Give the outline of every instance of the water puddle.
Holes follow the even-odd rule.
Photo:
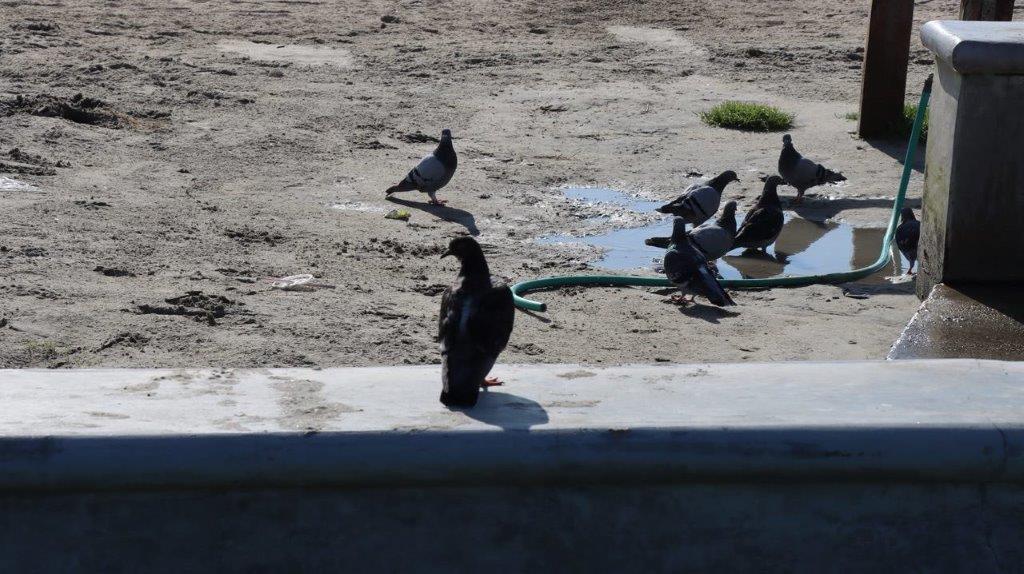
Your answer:
[[[22,181],[8,177],[0,176],[0,191],[38,191],[37,187]]]
[[[869,265],[878,258],[885,228],[861,228],[834,221],[814,222],[786,212],[785,226],[776,243],[768,248],[768,253],[747,251],[737,248],[718,261],[718,269],[724,279],[761,278],[785,275],[807,275],[847,271]],[[604,249],[602,257],[593,262],[594,266],[608,270],[621,271],[640,269],[654,271],[662,262],[665,250],[645,245],[644,241],[651,237],[666,237],[671,234],[672,218],[664,217],[657,222],[633,228],[620,228],[597,234],[580,237],[557,235],[540,238],[538,243],[548,245],[583,245]],[[590,204],[614,204],[632,208],[641,213],[653,212],[662,202],[640,200],[608,188],[564,188],[563,193],[569,198],[584,201]],[[900,255],[900,269],[890,266],[860,282],[877,284],[890,282],[888,275],[896,275],[908,268],[908,262]],[[737,213],[737,219],[741,221],[744,213]]]
[[[217,43],[217,48],[222,51],[231,52],[256,60],[289,62],[302,65],[332,65],[338,67],[351,67],[355,61],[348,50],[323,46],[286,44],[269,44],[257,43],[245,40],[224,40]]]

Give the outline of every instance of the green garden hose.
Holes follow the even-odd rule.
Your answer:
[[[838,284],[856,281],[872,275],[885,267],[891,259],[891,245],[909,183],[914,157],[928,105],[931,91],[931,77],[925,83],[920,99],[907,148],[899,190],[896,195],[888,227],[882,242],[881,252],[877,260],[871,265],[849,271],[815,275],[785,276],[756,279],[736,279],[719,281],[723,286],[738,289],[808,286],[814,284]],[[565,286],[582,286],[591,285],[614,286],[671,287],[671,283],[666,278],[606,275],[548,277],[517,283],[511,288],[516,306],[525,310],[544,312],[548,309],[545,303],[523,298],[523,294],[534,291]]]

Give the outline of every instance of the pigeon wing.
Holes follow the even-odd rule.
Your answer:
[[[718,281],[710,271],[706,265],[701,265],[696,274],[700,284],[700,291],[713,305],[722,306],[735,305],[730,295],[723,289]]]
[[[692,243],[703,253],[708,260],[714,260],[726,254],[732,247],[733,240],[729,232],[715,224],[707,224],[699,226],[688,234]]]
[[[513,329],[515,312],[513,296],[510,288],[505,285],[499,285],[480,295],[478,305],[468,322],[468,329],[469,335],[479,350],[487,355],[495,357],[504,350],[510,338]]]
[[[736,245],[752,244],[769,240],[775,238],[781,230],[784,220],[782,213],[775,209],[758,208],[747,214],[742,225],[737,232],[735,240]]]
[[[446,184],[450,176],[444,164],[434,155],[430,154],[423,158],[416,167],[409,172],[406,179],[415,184],[417,188],[423,191],[435,191]]]
[[[442,344],[443,349],[447,347],[447,342],[454,333],[454,328],[458,325],[459,319],[457,315],[462,305],[452,304],[455,297],[452,287],[450,285],[442,294],[438,328],[438,339]]]

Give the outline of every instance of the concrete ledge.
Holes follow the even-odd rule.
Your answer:
[[[0,371],[0,462],[0,490],[323,486],[668,482],[763,479],[1018,482],[1024,480],[1024,364],[990,361],[928,361],[592,367],[545,365],[502,366],[497,370],[508,386],[485,395],[475,410],[448,411],[438,403],[438,367],[247,371],[185,370]]]
[[[1024,360],[1024,283],[951,286],[942,283],[934,287],[928,297],[894,344],[887,357],[891,359],[977,358],[1016,361]]]
[[[1024,22],[996,22],[958,21],[932,21],[925,24],[920,31],[923,45],[935,53],[937,58],[944,61],[961,74],[1024,74]]]

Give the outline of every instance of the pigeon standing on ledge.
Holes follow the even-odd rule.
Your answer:
[[[692,185],[681,195],[675,200],[658,208],[658,212],[672,215],[683,218],[685,222],[695,226],[702,224],[713,216],[718,210],[724,189],[730,182],[739,181],[734,171],[726,171],[704,183]]]
[[[806,158],[796,151],[793,145],[791,136],[787,133],[783,138],[783,147],[778,162],[778,171],[787,184],[797,189],[797,196],[793,203],[801,203],[805,191],[810,188],[827,183],[837,183],[846,180],[846,177]]]
[[[386,190],[386,196],[398,192],[416,190],[428,194],[430,198],[429,204],[442,205],[447,202],[436,199],[436,192],[448,184],[457,169],[457,155],[452,144],[452,138],[450,129],[443,129],[440,141],[433,152],[422,159],[416,167],[411,170],[402,181]]]
[[[920,231],[920,222],[916,219],[912,209],[908,207],[901,209],[901,222],[895,232],[895,240],[898,248],[903,255],[909,262],[908,275],[913,273],[914,266],[917,258],[917,254]]]
[[[495,283],[490,274],[486,260],[478,243],[470,237],[459,237],[451,241],[448,249],[441,257],[452,255],[459,259],[461,268],[455,283],[445,290],[442,298],[439,321],[439,336],[442,358],[442,374],[443,388],[439,400],[448,407],[471,407],[476,404],[480,388],[503,384],[496,379],[486,377],[496,360],[507,344],[513,329],[514,317],[513,293],[507,285]]]
[[[735,305],[734,301],[721,286],[709,267],[707,259],[692,245],[686,232],[686,221],[681,218],[675,218],[673,224],[672,242],[664,258],[664,270],[667,278],[684,295],[691,294],[691,302],[696,295],[704,296],[713,304],[719,306]]]
[[[763,191],[753,208],[746,215],[735,237],[734,244],[737,247],[760,249],[764,250],[777,239],[784,225],[784,216],[780,200],[777,193],[777,186],[783,182],[781,177],[774,175],[766,179]]]

